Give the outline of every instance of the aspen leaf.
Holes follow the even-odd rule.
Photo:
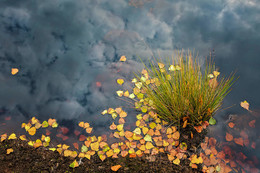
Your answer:
[[[18,73],[19,71],[19,69],[17,68],[12,68],[11,70],[11,74],[14,75]]]
[[[153,129],[156,127],[156,123],[153,122],[149,124],[149,126],[152,130]]]
[[[13,152],[13,150],[14,149],[10,148],[8,149],[7,150],[7,154],[9,154]]]
[[[49,126],[49,125],[47,121],[43,121],[42,126],[43,127],[45,128]]]
[[[134,99],[135,97],[135,95],[133,93],[129,95],[129,98]]]
[[[16,139],[17,138],[15,133],[13,133],[7,138],[10,139]]]
[[[107,110],[103,110],[105,111],[102,111],[101,115],[102,113],[102,115],[107,114]]]
[[[122,90],[119,90],[117,91],[116,92],[119,97],[121,97],[123,96],[123,91]]]
[[[123,129],[124,124],[119,124],[118,126],[117,124],[117,129],[118,131],[122,131]]]
[[[219,76],[220,72],[216,71],[213,71],[214,76],[217,77]]]
[[[180,160],[181,159],[177,158],[173,161],[174,164],[179,165],[180,164]]]
[[[146,148],[147,149],[149,150],[155,147],[153,145],[151,142],[147,142],[145,146]]]
[[[129,97],[129,91],[127,91],[129,90],[125,91],[123,95],[126,97]]]
[[[24,141],[26,140],[26,136],[25,135],[21,135],[19,138]]]
[[[111,131],[112,130],[114,130],[118,127],[114,124],[114,121],[110,126]]]
[[[146,127],[143,127],[142,130],[144,135],[150,130]]]
[[[136,128],[133,132],[136,134],[140,135],[141,133],[141,129],[140,128]]]
[[[245,99],[244,101],[240,103],[241,107],[242,107],[247,110],[249,110],[249,104]]]
[[[124,82],[124,80],[122,79],[117,79],[117,83],[120,85],[122,85]]]
[[[79,166],[78,161],[77,163],[76,158],[69,166],[69,167],[74,168]]]
[[[117,171],[123,166],[119,165],[114,165],[116,166],[111,166],[111,170],[113,171]]]
[[[123,55],[121,56],[119,61],[124,62],[126,61],[126,57],[127,56]]]
[[[151,141],[152,143],[152,139],[151,136],[147,134],[144,138],[145,141]]]

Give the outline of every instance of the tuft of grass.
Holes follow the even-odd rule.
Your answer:
[[[135,74],[136,78],[142,83],[142,91],[144,95],[143,100],[148,101],[151,106],[151,109],[155,111],[161,119],[171,123],[181,123],[183,119],[188,119],[188,123],[194,126],[197,125],[201,125],[202,122],[207,121],[221,108],[222,102],[226,95],[230,92],[232,84],[234,83],[234,73],[227,78],[218,76],[219,72],[215,69],[215,65],[211,61],[207,63],[204,71],[202,71],[201,67],[196,58],[189,51],[184,58],[183,52],[177,54],[177,58],[170,63],[168,62],[166,65],[157,59],[155,62],[151,61],[149,69],[143,62],[145,69],[139,74]]]

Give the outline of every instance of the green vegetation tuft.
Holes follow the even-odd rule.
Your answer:
[[[172,60],[172,63],[163,64],[161,61],[157,60],[155,62],[151,61],[149,69],[143,62],[145,69],[139,74],[135,74],[138,81],[136,84],[141,81],[142,90],[139,99],[139,103],[146,101],[151,105],[151,109],[155,111],[160,118],[168,122],[181,124],[183,119],[188,119],[188,123],[194,126],[203,124],[201,122],[207,121],[221,108],[222,102],[225,96],[230,92],[232,84],[234,83],[234,74],[232,74],[227,78],[218,76],[219,72],[215,70],[215,65],[211,62],[207,63],[204,71],[202,71],[197,59],[189,52],[184,58],[183,53],[178,53],[176,60]]]

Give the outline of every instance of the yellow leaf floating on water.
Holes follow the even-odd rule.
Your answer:
[[[98,151],[99,149],[99,142],[93,142],[95,143],[91,143],[90,146],[93,151]]]
[[[32,120],[32,124],[36,124],[38,121],[39,120],[34,117],[32,117],[31,122]]]
[[[117,91],[116,92],[119,97],[121,97],[123,96],[123,91],[122,90],[119,90]]]
[[[245,99],[244,101],[240,103],[241,107],[242,107],[247,110],[249,110],[249,104]]]
[[[102,113],[102,115],[107,114],[107,110],[103,110],[105,111],[102,111],[101,115]]]
[[[14,133],[12,133],[9,137],[8,139],[16,139],[16,134]]]
[[[127,97],[129,97],[129,91],[128,90],[124,92],[124,96]]]
[[[26,140],[26,136],[25,135],[21,135],[19,138],[24,141]]]
[[[35,127],[31,127],[28,131],[28,132],[32,137],[36,132],[36,128]]]
[[[14,75],[18,73],[19,71],[19,69],[17,68],[12,68],[11,70],[11,74]]]
[[[129,98],[134,99],[135,97],[135,95],[133,93],[129,95]]]
[[[136,134],[140,135],[141,133],[141,129],[140,128],[136,128],[133,132]]]
[[[180,164],[180,160],[181,159],[177,158],[173,161],[174,164],[179,165]]]
[[[217,77],[219,76],[220,72],[216,71],[213,71],[214,76]]]
[[[43,121],[42,126],[42,127],[47,128],[49,125],[47,121]]]
[[[1,142],[5,140],[7,138],[7,134],[6,133],[2,135],[1,136]]]
[[[117,125],[117,129],[118,131],[122,131],[123,129],[124,124],[119,124],[121,125]]]
[[[122,85],[124,82],[124,80],[122,79],[117,79],[117,83],[120,85]]]
[[[126,61],[126,56],[122,55],[124,56],[121,56],[119,61],[124,62]]]
[[[14,149],[10,148],[8,149],[7,150],[7,154],[9,154],[13,152],[13,150]]]

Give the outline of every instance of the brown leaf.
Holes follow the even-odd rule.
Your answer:
[[[243,140],[240,136],[240,138],[234,138],[234,142],[239,145],[243,146]]]
[[[256,120],[253,120],[249,122],[249,126],[253,128],[255,128],[255,124]]]

